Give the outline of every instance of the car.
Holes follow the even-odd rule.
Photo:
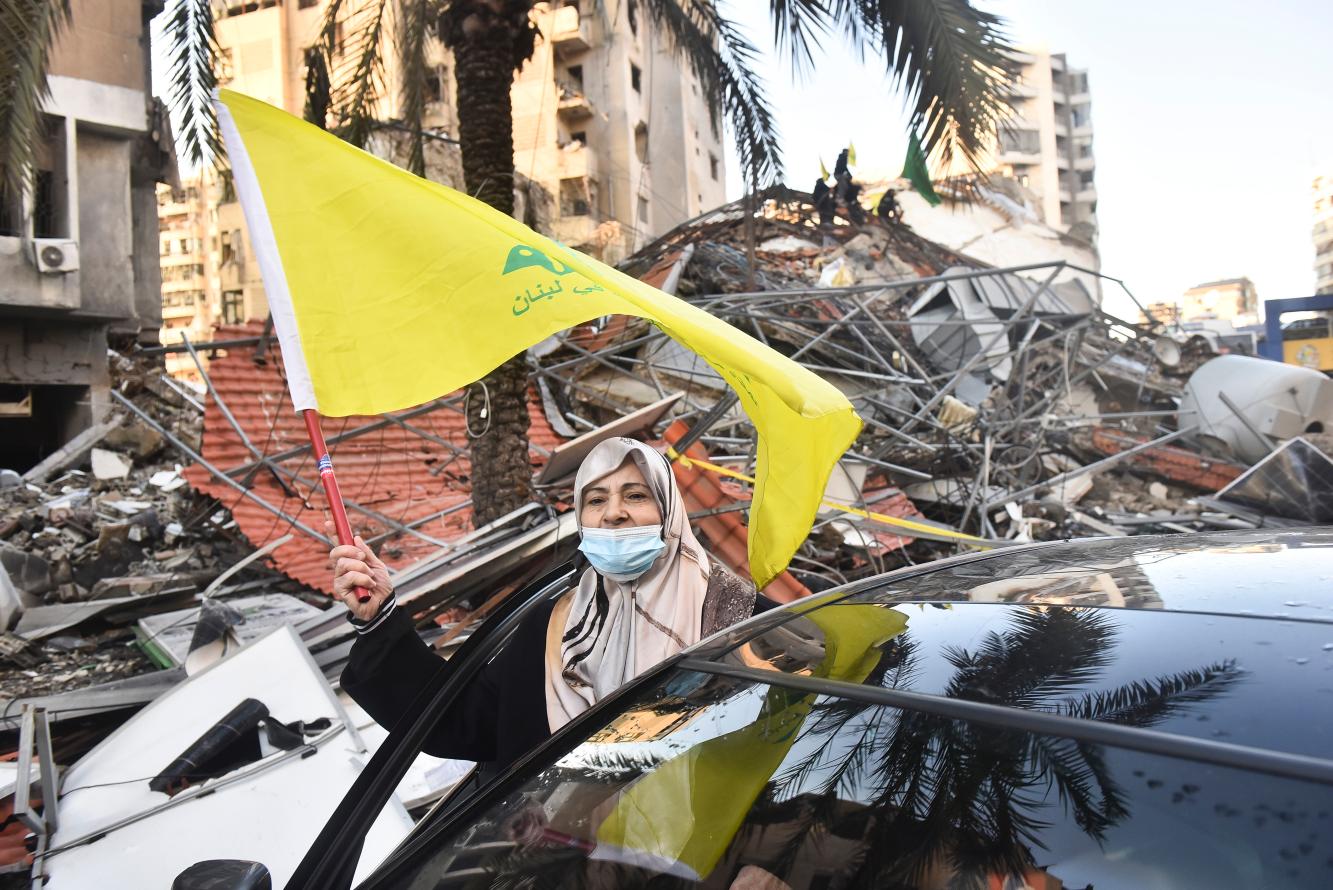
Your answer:
[[[1333,886],[1333,529],[1067,541],[1005,548],[892,572],[789,604],[705,640],[599,703],[486,787],[464,786],[429,812],[359,888],[387,888],[888,888],[1325,888]],[[499,646],[527,607],[566,588],[567,573],[545,577],[474,636],[454,678],[422,694],[418,721],[395,729],[316,841],[287,887],[350,887],[358,837],[396,785],[443,701]],[[196,877],[252,869],[229,883],[195,884],[184,874],[176,886],[260,887],[251,864],[220,862],[197,865]]]

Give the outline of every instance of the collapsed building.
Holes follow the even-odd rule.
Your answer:
[[[1103,279],[1086,246],[1025,219],[997,195],[951,221],[928,223],[911,195],[902,196],[906,222],[820,213],[810,195],[773,189],[748,212],[742,201],[724,205],[676,228],[629,258],[622,269],[733,324],[828,379],[849,397],[866,426],[834,472],[814,528],[787,570],[765,592],[779,601],[964,550],[1059,538],[1311,524],[1333,520],[1333,473],[1322,431],[1333,419],[1333,382],[1314,372],[1240,356],[1217,356],[1203,338],[1182,342],[1102,310]],[[59,763],[72,762],[130,714],[271,629],[286,626],[326,681],[335,685],[353,638],[341,605],[330,603],[322,493],[302,423],[293,411],[272,331],[256,323],[218,327],[211,342],[147,348],[112,359],[111,416],[20,476],[10,472],[0,487],[5,716],[6,744],[23,751],[50,733]],[[678,454],[673,467],[701,542],[734,572],[744,575],[756,436],[720,375],[641,319],[615,316],[580,325],[530,349],[529,438],[537,501],[482,528],[472,522],[466,392],[381,417],[342,417],[325,425],[352,523],[390,567],[400,602],[430,645],[446,653],[509,594],[572,554],[576,537],[571,507],[572,475],[592,445],[611,435],[635,435]],[[202,398],[162,374],[161,355],[169,350],[188,357],[206,386]],[[1032,249],[1030,260],[1003,268],[970,252],[1002,253]]]
[[[115,13],[84,2],[54,45],[48,67],[50,95],[39,116],[32,186],[21,195],[0,187],[0,466],[26,468],[99,419],[109,404],[108,341],[135,343],[142,335],[153,343],[162,318],[155,184],[176,176],[174,147],[166,107],[153,97],[149,80],[149,20],[163,9],[162,0],[119,4]]]

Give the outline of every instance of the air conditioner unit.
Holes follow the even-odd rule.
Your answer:
[[[67,239],[38,238],[33,241],[34,258],[38,270],[44,274],[62,274],[79,270],[78,242]]]

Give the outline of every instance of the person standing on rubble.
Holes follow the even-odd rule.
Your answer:
[[[575,588],[526,617],[503,650],[453,704],[422,747],[431,755],[478,761],[483,778],[496,774],[598,701],[668,657],[717,631],[776,605],[707,555],[691,530],[685,504],[667,460],[648,445],[626,438],[614,438],[596,445],[579,468],[574,487],[582,557],[588,562]],[[396,607],[387,569],[359,536],[355,544],[331,549],[335,595],[347,605],[358,632],[341,685],[380,725],[391,728],[403,718],[417,693],[445,665],[417,635],[405,611]],[[371,591],[367,602],[357,601],[357,587]]]

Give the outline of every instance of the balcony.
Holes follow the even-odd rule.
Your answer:
[[[162,292],[164,296],[164,306],[166,294],[177,295],[187,292],[202,292],[205,287],[205,278],[201,275],[178,280],[163,280],[162,285]]]
[[[1075,200],[1080,203],[1094,203],[1097,199],[1097,192],[1094,186],[1088,186],[1081,189],[1075,196]]]
[[[189,318],[194,317],[197,311],[196,306],[192,303],[180,305],[169,305],[164,301],[162,307],[162,315],[164,319]]]
[[[589,148],[581,143],[575,142],[561,149],[558,158],[557,167],[560,179],[590,179],[594,180],[598,178],[597,155]]]
[[[582,17],[578,8],[574,6],[564,6],[554,12],[551,38],[553,47],[557,55],[568,56],[583,52],[592,47],[591,24],[591,17],[586,19]]]
[[[576,246],[594,241],[598,222],[593,215],[583,215],[581,216],[564,216],[557,220],[552,221],[554,237],[561,243]]]
[[[1035,151],[1027,151],[1020,148],[1002,149],[998,156],[998,162],[1003,165],[1014,166],[1033,166],[1041,163],[1040,153]]]
[[[198,253],[191,252],[189,253],[163,253],[160,257],[160,265],[163,267],[186,266],[199,265],[202,261]]]
[[[1073,169],[1081,172],[1094,170],[1096,165],[1095,157],[1091,155],[1080,157],[1075,158],[1073,165]]]
[[[557,112],[561,119],[572,124],[591,118],[594,113],[592,105],[583,93],[569,88],[561,87],[557,107]],[[565,7],[566,10],[573,7]]]

